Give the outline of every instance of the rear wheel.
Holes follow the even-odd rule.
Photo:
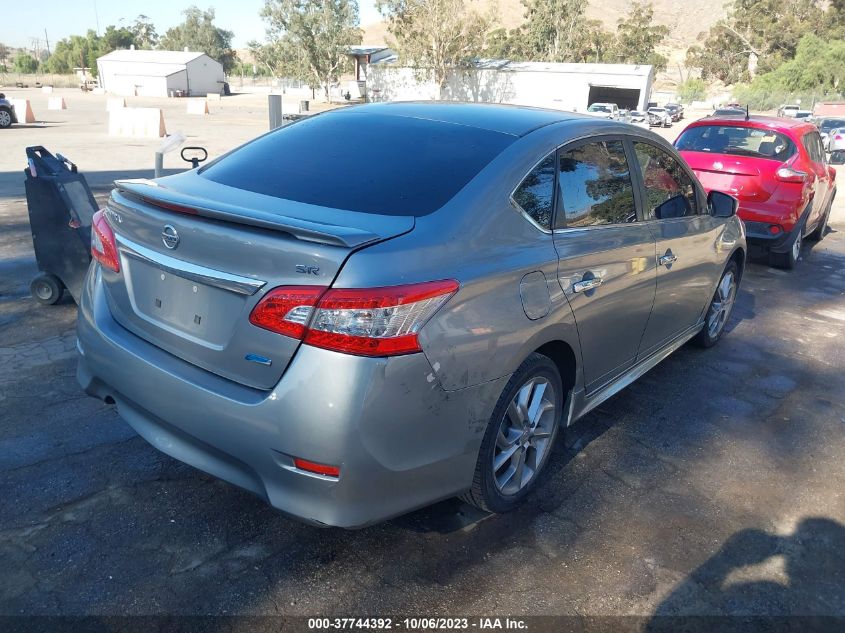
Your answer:
[[[61,281],[54,275],[46,273],[42,273],[33,279],[30,288],[32,296],[40,303],[46,305],[52,305],[58,302],[61,298],[63,293],[64,287]]]
[[[706,348],[713,346],[721,337],[732,312],[738,290],[739,272],[736,261],[731,261],[724,271],[707,311],[703,328],[693,340],[698,346]]]
[[[4,107],[0,107],[0,129],[4,129],[10,127],[12,124],[12,118],[11,113],[9,109]]]
[[[803,241],[800,227],[798,233],[792,245],[788,251],[784,253],[769,253],[769,262],[771,266],[789,270],[794,269],[800,256],[800,252]]]
[[[476,466],[472,487],[462,498],[469,503],[485,511],[498,513],[512,510],[518,506],[536,485],[549,456],[558,431],[562,415],[564,398],[562,381],[557,367],[548,357],[534,353],[521,365],[508,382],[493,412],[483,439]]]

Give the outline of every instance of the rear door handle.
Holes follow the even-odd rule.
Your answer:
[[[603,279],[600,277],[594,277],[590,279],[583,280],[573,283],[572,288],[572,292],[577,293],[592,290],[599,287],[602,283]]]
[[[667,266],[677,261],[677,257],[670,251],[663,255],[658,258],[658,265],[663,266]]]

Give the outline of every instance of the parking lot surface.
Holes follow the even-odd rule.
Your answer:
[[[28,283],[36,272],[22,187],[23,146],[40,143],[63,152],[61,127],[88,120],[86,133],[65,129],[83,172],[99,173],[93,183],[107,188],[110,172],[141,171],[154,142],[108,139],[94,107],[77,115],[70,109],[52,124],[3,131],[15,153],[0,155],[0,531],[0,615],[258,614],[262,615],[391,614],[446,615],[471,614],[662,615],[789,614],[845,616],[845,222],[845,202],[835,205],[829,235],[818,245],[806,244],[797,271],[785,272],[750,261],[727,335],[713,350],[685,347],[567,431],[554,454],[545,483],[517,513],[486,517],[453,499],[359,532],[313,528],[288,519],[248,493],[181,464],[155,450],[119,419],[112,407],[83,395],[75,379],[75,304],[68,298],[53,308],[38,306],[29,296]],[[228,126],[206,119],[196,128],[209,137],[212,156],[264,129],[264,117],[258,105]],[[120,153],[121,143],[142,145]]]

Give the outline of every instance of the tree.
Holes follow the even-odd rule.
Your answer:
[[[153,49],[158,45],[159,37],[154,25],[147,15],[139,14],[130,29],[134,37],[134,41],[136,48],[145,49]]]
[[[679,84],[677,89],[678,97],[681,102],[689,103],[701,100],[706,96],[706,86],[705,81],[699,78],[691,77]]]
[[[821,32],[827,29],[825,12],[815,0],[733,0],[726,17],[715,24],[704,38],[700,46],[689,48],[687,55],[687,65],[701,70],[702,78],[714,78],[729,84],[751,79],[759,72],[767,72],[776,68],[784,61],[794,58],[800,38],[806,33]]]
[[[442,90],[446,85],[449,71],[480,55],[486,49],[486,37],[493,22],[493,10],[484,15],[463,0],[377,0],[376,7],[387,18],[388,28],[393,40],[390,44],[397,49],[404,62],[415,67],[419,75],[431,79]]]
[[[560,62],[593,62],[602,61],[610,47],[610,37],[598,21],[586,19],[587,0],[522,0],[526,8],[525,22],[520,29],[521,46],[517,47],[522,59],[537,61]]]
[[[260,47],[251,47],[256,59],[276,73],[305,80],[314,89],[321,87],[328,102],[330,85],[337,81],[342,70],[349,62],[348,47],[361,42],[362,34],[358,26],[358,3],[354,0],[266,0],[260,16],[268,23],[268,43]]]
[[[616,32],[616,41],[613,50],[613,55],[619,63],[640,64],[653,65],[657,71],[666,70],[667,58],[656,52],[656,48],[661,44],[669,31],[667,26],[653,24],[654,12],[651,2],[645,3],[634,0],[631,4],[631,8],[627,17],[619,19]]]
[[[203,11],[195,6],[191,6],[183,12],[185,19],[183,23],[166,31],[160,42],[160,49],[181,51],[185,49],[202,52],[221,63],[226,73],[233,68],[236,60],[235,52],[232,48],[231,43],[234,36],[233,32],[214,26],[215,11],[211,9]]]
[[[58,74],[67,74],[72,72],[74,68],[89,68],[91,75],[97,77],[97,58],[117,49],[126,49],[137,43],[133,33],[130,29],[109,25],[100,37],[94,30],[89,30],[85,36],[75,35],[62,39],[55,44],[52,55],[45,61],[45,67],[48,72]]]
[[[0,42],[0,67],[2,67],[2,71],[5,72],[7,71],[7,67],[6,63],[9,53],[8,47],[4,44]]]
[[[102,55],[115,50],[128,49],[135,44],[135,37],[133,33],[130,29],[124,27],[118,28],[113,25],[109,25],[106,29],[102,36],[97,39],[96,46]]]
[[[38,61],[30,54],[20,51],[14,59],[14,68],[16,73],[30,74],[35,73],[38,68]]]

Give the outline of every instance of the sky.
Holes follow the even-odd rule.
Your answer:
[[[234,48],[244,48],[251,39],[263,40],[265,35],[265,24],[258,15],[264,4],[263,0],[77,0],[38,0],[31,2],[14,0],[4,5],[0,22],[0,41],[8,46],[34,48],[32,40],[37,37],[40,41],[40,47],[44,49],[45,29],[51,46],[57,41],[73,34],[85,34],[89,28],[97,30],[97,22],[101,33],[110,24],[121,26],[131,24],[139,14],[147,15],[151,19],[160,35],[183,20],[182,11],[193,4],[203,9],[214,7],[216,14],[215,24],[234,32]],[[361,24],[367,24],[378,21],[380,17],[375,7],[375,0],[359,0]]]

